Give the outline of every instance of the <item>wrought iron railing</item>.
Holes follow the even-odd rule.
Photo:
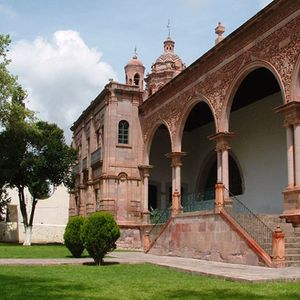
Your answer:
[[[212,210],[214,209],[214,205],[215,199],[214,201],[215,195],[215,191],[209,190],[208,190],[201,192],[197,193],[183,194],[181,198],[181,204],[183,208],[183,212],[190,212],[197,211]]]
[[[166,209],[162,210],[152,210],[152,212],[150,212],[150,223],[153,224],[153,225],[149,232],[149,236],[151,241],[152,242],[156,240],[162,228],[166,223],[170,217],[171,213],[171,208],[167,207]]]
[[[224,210],[249,234],[269,255],[271,255],[272,235],[272,231],[259,217],[243,204],[237,197],[232,194],[226,189],[225,189],[229,194],[229,196],[232,202],[229,204],[224,206]]]
[[[101,158],[101,148],[98,148],[98,149],[91,153],[91,166],[95,165],[95,164],[100,162]]]

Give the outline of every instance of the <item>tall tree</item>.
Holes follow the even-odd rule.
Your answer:
[[[9,45],[11,41],[9,35],[1,35],[0,33],[0,105],[5,101],[12,98],[12,96],[18,92],[18,87],[20,92],[21,91],[20,87],[17,82],[17,77],[10,74],[7,68],[8,64],[9,66],[10,61],[7,56],[8,50]]]
[[[0,188],[5,187],[16,188],[18,191],[19,202],[25,231],[25,240],[24,245],[30,245],[35,209],[39,199],[44,199],[50,196],[50,191],[60,184],[64,184],[68,187],[72,187],[73,178],[71,169],[76,160],[77,155],[76,151],[67,145],[64,138],[63,131],[55,124],[51,124],[37,119],[34,113],[25,107],[24,100],[26,97],[26,93],[17,82],[15,77],[10,74],[7,69],[9,62],[7,58],[7,52],[10,41],[9,37],[0,35],[0,136]],[[25,190],[27,187],[32,197],[31,205],[28,207],[25,200]]]
[[[2,184],[18,190],[19,201],[25,232],[25,245],[30,245],[35,209],[39,199],[44,199],[50,196],[50,190],[61,184],[71,187],[73,177],[71,169],[76,160],[77,155],[76,151],[67,145],[64,138],[63,131],[55,124],[51,124],[43,121],[37,120],[32,112],[24,107],[22,101],[13,99],[12,102],[5,102],[0,109],[0,122],[2,129],[0,133],[0,181]],[[27,207],[25,199],[25,190],[27,187],[32,197],[31,206]]]

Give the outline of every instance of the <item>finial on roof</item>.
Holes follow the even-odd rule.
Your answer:
[[[225,27],[220,23],[222,22],[218,22],[218,26],[215,28],[215,32],[218,36],[216,40],[215,39],[215,44],[217,44],[223,40],[225,38],[221,35],[225,32]]]
[[[134,53],[133,58],[136,59],[137,59],[137,48],[135,45],[134,49]]]
[[[169,18],[168,20],[167,28],[168,30],[168,38],[170,38],[171,29],[170,20]]]

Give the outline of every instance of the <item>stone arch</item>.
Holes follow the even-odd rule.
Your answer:
[[[198,103],[203,102],[207,104],[212,114],[214,119],[214,123],[216,131],[217,132],[218,125],[216,115],[214,111],[214,109],[210,102],[206,97],[202,96],[197,96],[190,99],[192,100],[188,102],[188,106],[186,108],[181,114],[180,118],[179,119],[179,124],[177,127],[174,138],[174,151],[181,151],[182,145],[182,140],[184,128],[190,114],[193,109]]]
[[[214,168],[214,180],[211,182],[212,184],[211,188],[214,195],[215,188],[214,186],[217,181],[217,156],[215,150],[208,152],[199,170],[195,192],[205,192],[208,178],[211,174],[212,168]],[[230,175],[229,186],[234,195],[243,194],[245,189],[243,172],[239,161],[237,157],[231,149],[229,152],[229,169],[230,169],[229,173]]]
[[[297,59],[293,70],[291,84],[291,101],[300,101],[300,53]]]
[[[150,153],[153,139],[158,128],[162,125],[163,125],[167,128],[169,137],[170,139],[171,149],[173,149],[173,141],[171,132],[167,122],[163,120],[159,120],[159,122],[158,122],[153,126],[148,135],[148,137],[145,143],[144,154],[144,162],[146,165],[149,164]]]
[[[242,68],[233,80],[229,88],[228,89],[223,107],[223,111],[221,117],[219,126],[219,130],[223,132],[229,132],[229,124],[231,109],[235,95],[244,79],[252,72],[260,68],[268,69],[274,76],[280,88],[284,104],[286,101],[284,85],[279,73],[273,65],[266,61],[257,61],[247,65]]]

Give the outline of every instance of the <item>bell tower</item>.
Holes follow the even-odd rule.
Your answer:
[[[141,61],[138,59],[137,54],[136,48],[135,46],[134,53],[134,54],[132,58],[127,64],[124,69],[125,69],[125,81],[127,85],[132,85],[139,86],[140,89],[143,90],[144,82],[144,74],[145,68]]]

